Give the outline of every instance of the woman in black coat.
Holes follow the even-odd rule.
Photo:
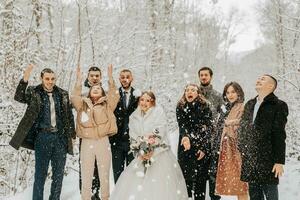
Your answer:
[[[192,197],[192,191],[194,191],[194,196],[195,200],[204,200],[205,198],[207,174],[208,174],[208,155],[210,147],[210,135],[212,127],[212,114],[208,104],[200,92],[200,88],[194,84],[188,84],[185,88],[184,94],[178,103],[176,110],[177,120],[179,127],[178,160],[184,175],[187,187],[189,197]]]

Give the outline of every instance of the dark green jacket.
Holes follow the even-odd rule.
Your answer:
[[[41,100],[40,91],[44,89],[41,84],[36,86],[31,86],[27,87],[29,82],[24,82],[22,78],[17,87],[16,92],[14,98],[17,101],[28,105],[25,113],[18,126],[16,131],[9,144],[13,147],[18,150],[20,146],[30,149],[34,150],[34,142],[37,131],[38,131],[35,126],[36,122],[38,118],[41,106],[42,101]],[[68,141],[68,153],[73,155],[72,138],[76,139],[76,135],[74,125],[74,119],[71,108],[71,105],[69,101],[69,97],[68,92],[54,85],[55,88],[61,96],[62,102],[61,101],[62,109],[61,113],[63,121],[63,134],[67,135]]]
[[[208,102],[209,102],[211,111],[212,111],[212,115],[214,122],[215,123],[216,123],[219,115],[220,109],[221,107],[224,103],[222,96],[222,94],[217,91],[213,89],[212,85],[207,85],[209,86],[200,86],[201,90],[202,93]]]

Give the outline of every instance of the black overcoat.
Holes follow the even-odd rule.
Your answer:
[[[21,103],[27,104],[27,108],[24,115],[19,124],[9,144],[13,147],[18,150],[21,146],[29,149],[34,150],[34,145],[35,137],[38,131],[35,125],[38,119],[39,114],[42,102],[40,94],[43,89],[42,85],[32,86],[28,87],[28,83],[21,80],[18,85],[15,94],[14,99]],[[54,89],[58,91],[59,95],[61,95],[61,103],[62,107],[61,112],[63,128],[63,133],[61,134],[68,138],[68,153],[73,154],[72,138],[74,139],[76,138],[76,134],[74,126],[74,118],[72,112],[72,107],[70,103],[69,98],[68,92],[54,85]]]
[[[286,103],[280,100],[272,93],[265,97],[258,110],[255,120],[253,121],[254,106],[256,105],[257,98],[252,99],[247,102],[245,106],[244,113],[241,120],[238,137],[238,146],[242,156],[242,165],[241,180],[248,182],[267,184],[278,184],[278,179],[272,171],[272,169],[275,163],[284,164],[285,162],[285,158],[286,142],[285,144],[286,135],[285,126],[287,122],[288,111],[288,107]]]
[[[178,161],[180,165],[186,180],[194,180],[197,176],[197,174],[207,175],[207,172],[209,163],[208,156],[210,149],[210,139],[212,127],[212,113],[210,109],[208,104],[203,104],[198,101],[195,101],[191,103],[186,103],[182,106],[178,105],[176,109],[176,113],[179,130],[178,156]],[[182,144],[181,146],[181,141],[184,136],[190,137],[191,145],[191,149],[185,152]],[[197,152],[200,150],[205,153],[205,157],[199,161],[197,160],[198,156]]]

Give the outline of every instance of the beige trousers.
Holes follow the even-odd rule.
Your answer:
[[[82,184],[81,193],[82,200],[91,200],[92,191],[91,191],[93,175],[94,171],[94,163],[96,158],[98,168],[98,172],[100,180],[101,200],[109,200],[109,177],[111,161],[111,151],[108,136],[106,136],[100,139],[89,139],[83,138],[82,141],[80,154],[81,158],[81,164]]]

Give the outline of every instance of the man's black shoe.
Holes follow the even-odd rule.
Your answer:
[[[91,200],[101,200],[98,194],[96,193],[97,194],[93,194],[91,198]]]

